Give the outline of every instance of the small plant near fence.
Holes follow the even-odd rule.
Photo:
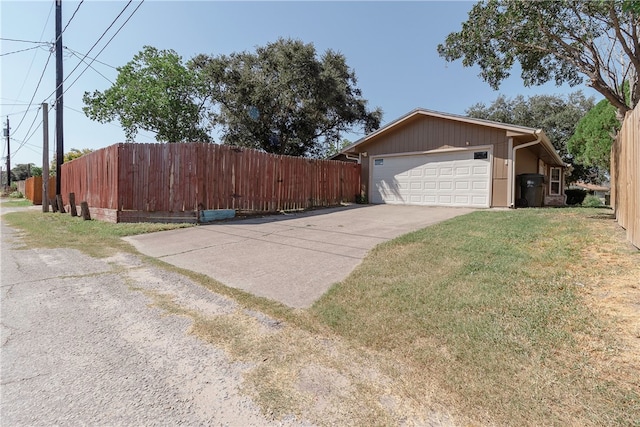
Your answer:
[[[594,195],[587,195],[582,203],[583,208],[584,207],[600,207],[604,206],[600,198]]]

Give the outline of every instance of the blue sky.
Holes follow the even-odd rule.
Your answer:
[[[314,44],[319,54],[330,48],[345,55],[349,66],[355,70],[360,88],[372,108],[379,106],[384,112],[383,125],[418,107],[459,114],[477,102],[491,103],[498,95],[566,94],[581,89],[587,95],[602,98],[586,87],[557,87],[552,84],[531,88],[524,87],[517,71],[496,92],[479,78],[477,68],[464,68],[460,62],[448,63],[438,56],[436,48],[451,32],[458,31],[472,6],[473,2],[363,2],[295,2],[143,1],[134,1],[87,56],[86,62],[100,54],[88,69],[84,63],[73,70],[126,5],[126,1],[86,1],[78,9],[79,1],[62,0],[63,26],[69,24],[63,35],[65,88],[64,103],[64,139],[65,153],[72,148],[101,148],[126,140],[118,122],[102,124],[89,120],[82,112],[82,96],[85,91],[106,90],[118,76],[114,67],[125,65],[145,45],[174,50],[186,60],[199,53],[215,55],[253,49],[282,37],[298,39]],[[4,126],[8,114],[11,127],[11,164],[27,163],[42,164],[42,114],[38,109],[41,102],[53,102],[55,86],[55,55],[50,55],[47,46],[16,53],[12,52],[39,46],[31,43],[0,40],[1,57],[0,117]],[[55,41],[55,1],[10,1],[0,0],[0,38],[49,42]],[[50,109],[50,159],[54,157],[55,112]],[[154,135],[139,132],[136,142],[155,142]],[[108,42],[139,4],[139,8],[113,39]],[[363,135],[358,133],[344,135],[353,141]],[[2,164],[5,165],[6,145],[3,138]]]

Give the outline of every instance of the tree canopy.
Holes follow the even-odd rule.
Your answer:
[[[594,106],[594,101],[592,97],[586,98],[580,90],[566,96],[552,95],[537,95],[526,98],[521,95],[511,98],[501,95],[487,107],[484,103],[475,104],[466,110],[466,114],[471,117],[535,128],[542,128],[545,132],[565,163],[572,164],[571,173],[566,179],[570,182],[581,180],[590,180],[594,172],[591,168],[583,166],[568,148],[568,142],[573,135],[579,122]]]
[[[11,177],[12,181],[18,181],[25,180],[30,177],[35,176],[42,176],[42,169],[36,166],[32,162],[27,164],[19,164],[15,165],[15,167],[11,169]]]
[[[481,70],[480,76],[496,90],[518,61],[522,78],[526,86],[538,85],[551,81],[559,85],[565,83],[574,86],[585,82],[600,93],[616,108],[618,119],[622,120],[626,112],[634,108],[640,99],[640,86],[637,81],[640,68],[640,13],[636,2],[625,0],[606,1],[552,0],[525,2],[518,0],[488,0],[475,4],[469,13],[468,20],[462,24],[462,30],[448,35],[444,44],[438,46],[438,53],[448,61],[461,59],[464,66],[478,65]],[[623,88],[624,82],[631,82],[631,96],[626,99]]]
[[[210,140],[205,116],[207,100],[203,95],[202,85],[197,76],[182,63],[182,59],[174,50],[160,50],[146,45],[132,60],[122,67],[118,68],[118,77],[112,87],[104,91],[85,92],[83,99],[85,106],[83,110],[89,118],[104,123],[119,120],[128,140],[132,141],[140,130],[155,132],[157,140],[163,142],[190,142],[195,141],[206,142]]]
[[[63,154],[63,163],[66,163],[78,158],[86,154],[92,153],[94,150],[89,148],[79,149],[75,148],[71,148],[68,152]],[[50,163],[49,170],[50,175],[55,175],[56,169],[56,155]]]
[[[569,140],[567,146],[569,151],[579,162],[596,167],[602,170],[609,170],[610,164],[610,154],[611,146],[617,132],[620,128],[620,123],[616,118],[616,110],[606,99],[601,101],[593,108],[578,122],[575,133]]]
[[[364,128],[364,132],[371,132],[379,127],[382,114],[381,109],[369,110],[358,86],[354,71],[347,66],[345,56],[327,49],[319,58],[314,46],[297,40],[280,39],[256,49],[255,53],[244,52],[214,57],[202,55],[193,58],[190,65],[208,85],[208,95],[219,104],[219,108],[211,113],[212,123],[222,127],[222,141],[227,144],[261,149],[267,152],[290,155],[320,157],[328,147],[339,142],[343,133],[357,126]]]

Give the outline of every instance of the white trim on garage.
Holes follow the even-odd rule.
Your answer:
[[[478,146],[372,156],[369,160],[369,199],[371,203],[410,204],[432,206],[491,207],[492,190],[493,154],[491,145]],[[487,152],[487,159],[474,159],[475,152]],[[383,165],[389,167],[387,170],[380,169]]]

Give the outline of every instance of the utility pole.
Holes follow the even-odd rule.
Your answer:
[[[49,128],[48,123],[48,103],[42,103],[43,115],[43,156],[42,179],[42,212],[49,212],[49,193],[48,189],[49,185],[49,158],[48,154],[49,148],[49,136],[48,132]]]
[[[63,162],[64,156],[63,125],[63,72],[62,43],[62,0],[56,0],[56,13],[55,22],[56,40],[55,44],[56,58],[56,100],[55,104],[56,112],[56,195],[61,195],[61,167]]]
[[[10,187],[11,183],[11,179],[10,156],[10,133],[9,118],[7,115],[6,123],[6,127],[4,130],[4,136],[6,137],[7,149],[6,163],[7,175],[7,187]]]

